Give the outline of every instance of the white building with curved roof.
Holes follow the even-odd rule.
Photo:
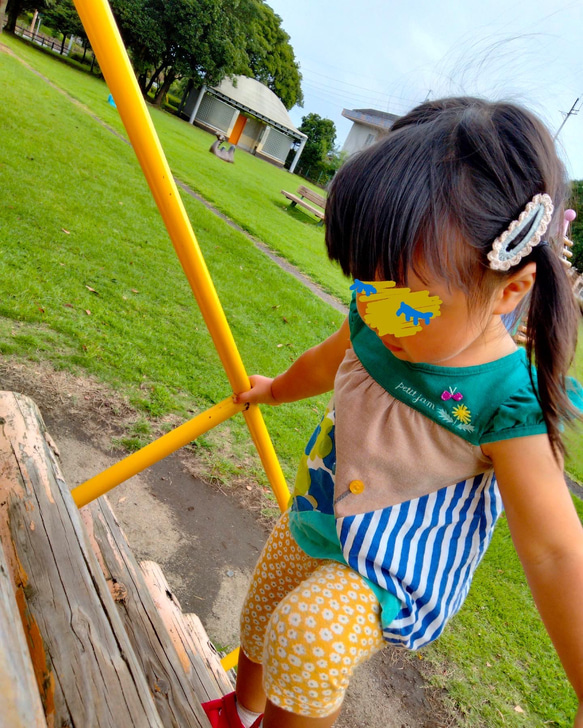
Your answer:
[[[269,88],[255,79],[244,76],[237,76],[232,79],[226,78],[215,88],[204,87],[192,91],[185,102],[182,113],[190,122],[213,133],[222,133],[230,143],[280,166],[284,164],[292,145],[300,143],[289,172],[293,172],[308,137],[295,127],[283,103]]]

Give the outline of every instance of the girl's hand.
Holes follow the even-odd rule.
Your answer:
[[[262,404],[268,404],[273,405],[278,404],[273,396],[272,387],[273,379],[259,375],[250,375],[251,389],[245,392],[233,395],[233,401],[237,404],[241,403]]]

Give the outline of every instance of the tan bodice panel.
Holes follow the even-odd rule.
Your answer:
[[[478,446],[474,446],[393,397],[371,377],[361,364],[353,350],[349,349],[337,373],[335,385],[335,431],[336,449],[335,512],[337,517],[368,512],[417,498],[492,469],[492,464]]]

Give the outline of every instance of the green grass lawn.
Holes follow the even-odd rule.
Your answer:
[[[0,53],[0,73],[4,79],[1,117],[0,174],[2,193],[0,200],[0,352],[6,356],[48,361],[57,368],[92,374],[127,395],[148,422],[174,411],[184,417],[226,397],[230,390],[200,315],[131,149],[84,111],[6,53]],[[536,612],[503,519],[476,579],[467,603],[440,640],[422,653],[422,664],[431,664],[432,679],[443,687],[468,726],[568,726],[576,703]],[[303,350],[328,336],[343,317],[272,263],[245,238],[187,195],[184,201],[248,370],[272,375],[282,370]],[[242,152],[233,167],[207,154],[211,137],[161,112],[153,113],[174,172],[270,246],[294,260],[308,274],[315,261],[324,286],[346,300],[347,283],[323,254],[323,233],[300,212],[293,215],[282,209],[280,187],[291,188],[300,180]],[[108,105],[106,86],[10,38],[1,37],[11,48],[116,129],[121,130],[117,112]],[[321,411],[323,398],[263,411],[289,481],[299,455]],[[203,439],[218,460],[226,449],[231,457],[222,462],[222,475],[254,472],[264,482],[242,419],[235,418]],[[583,450],[580,436],[572,439],[570,469],[583,480]],[[142,438],[149,430],[140,422],[134,433]],[[583,348],[579,348],[578,367],[583,369]],[[309,251],[319,245],[317,256]]]
[[[577,702],[536,610],[521,566],[512,544],[506,518],[502,515],[487,554],[477,571],[468,597],[460,613],[456,616],[440,638],[422,654],[435,669],[432,682],[446,689],[449,699],[464,716],[461,726],[524,726],[530,728],[549,726],[570,727],[577,708]],[[574,499],[579,515],[583,519],[583,505],[579,499]]]
[[[151,114],[173,172],[177,177],[197,191],[237,223],[302,270],[327,291],[347,304],[349,300],[348,285],[339,268],[327,259],[323,245],[324,233],[315,218],[297,209],[289,209],[288,202],[281,193],[282,188],[294,192],[300,184],[312,186],[304,180],[242,151],[237,151],[234,165],[230,165],[208,153],[213,136],[163,111],[150,107]],[[101,81],[84,73],[74,70],[16,38],[3,40],[30,64],[86,106],[110,126],[126,136],[117,111],[107,104],[108,91]]]
[[[0,277],[1,352],[52,361],[56,367],[78,367],[128,392],[133,402],[155,417],[173,408],[199,410],[229,395],[229,386],[189,288],[131,149],[10,56],[1,54],[2,72],[11,75],[12,85],[2,112],[2,166],[3,190],[0,219],[0,239],[3,255]],[[265,258],[254,246],[192,198],[185,196],[185,203],[248,370],[274,374],[286,367],[301,351],[329,335],[340,323],[343,316],[306,291],[305,287]],[[307,402],[290,408],[268,408],[265,415],[290,480],[308,428],[315,424],[317,404]],[[231,435],[249,448],[244,426],[232,421]],[[21,109],[43,108],[41,113],[22,114]]]

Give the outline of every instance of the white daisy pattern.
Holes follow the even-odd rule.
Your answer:
[[[300,550],[289,532],[286,513],[271,533],[254,573],[241,616],[241,647],[251,661],[264,664],[264,688],[271,702],[298,715],[319,718],[329,715],[339,708],[354,668],[384,646],[378,601],[366,581],[346,565],[332,561],[313,559]]]

